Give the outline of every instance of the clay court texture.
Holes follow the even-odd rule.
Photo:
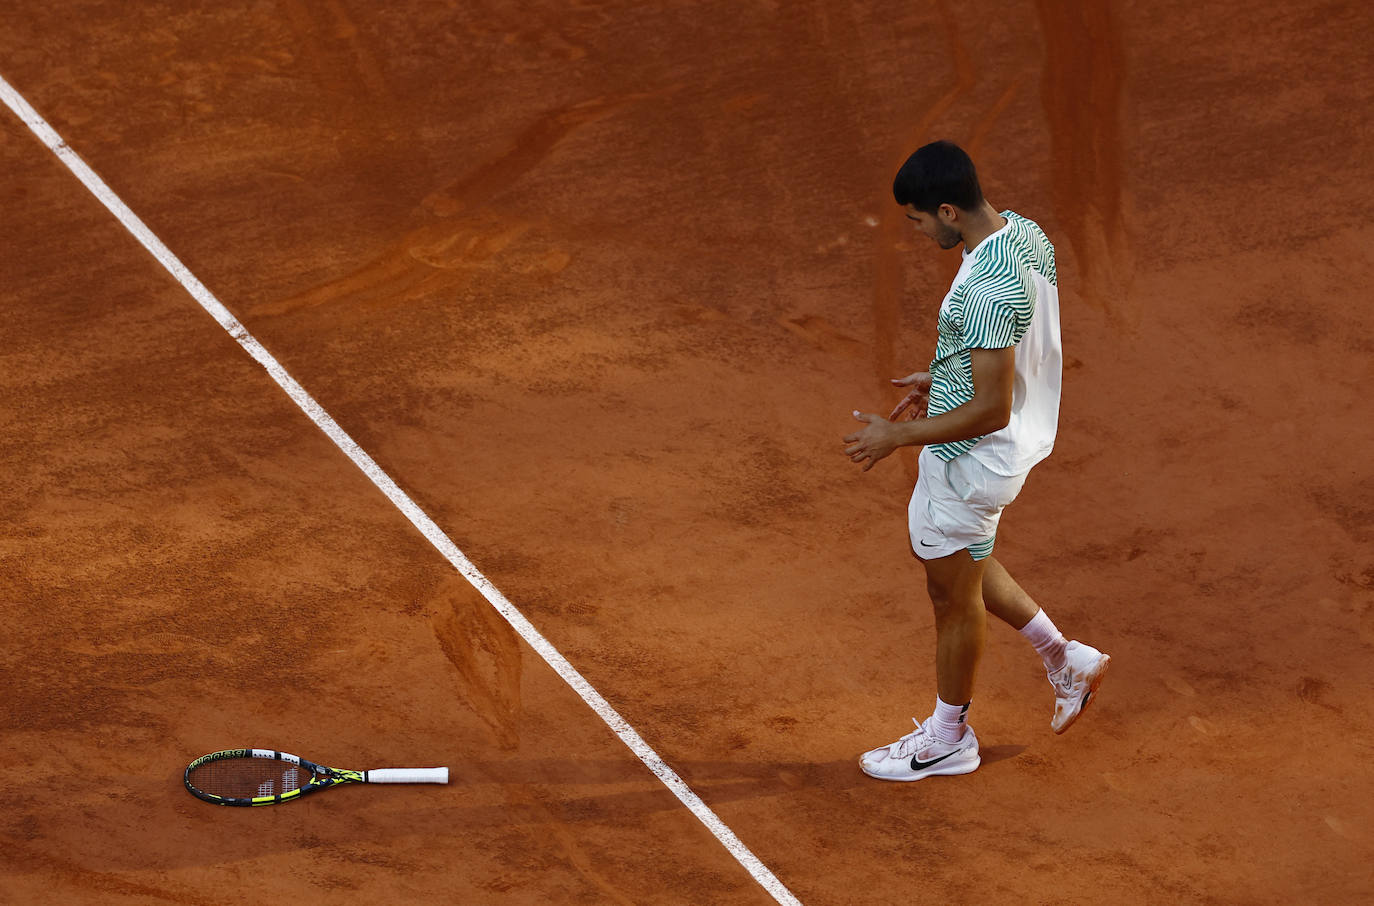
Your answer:
[[[0,74],[663,760],[778,883],[770,888],[643,761],[18,116],[0,109],[0,594],[2,598],[0,902],[354,904],[1360,903],[1374,899],[1374,408],[1372,7],[1362,3],[1122,2],[390,2],[129,3],[8,0],[0,20]],[[971,714],[985,762],[974,775],[889,785],[861,775],[857,754],[902,735],[934,705],[933,616],[904,528],[916,452],[905,449],[864,475],[841,454],[853,408],[886,413],[900,396],[886,381],[929,364],[937,306],[959,261],[913,231],[890,198],[891,176],[910,150],[939,137],[970,148],[991,202],[1039,221],[1058,247],[1067,370],[1058,446],[1004,517],[996,553],[1066,632],[1113,655],[1098,701],[1064,737],[1050,733],[1053,696],[1031,647],[1001,623],[992,626]],[[343,768],[449,765],[447,787],[344,787],[275,808],[223,809],[190,797],[180,772],[196,755],[241,745],[279,748]]]

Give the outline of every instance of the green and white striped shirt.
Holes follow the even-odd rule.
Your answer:
[[[1052,307],[1052,360],[1038,354],[1031,366],[1038,375],[1046,365],[1053,365],[1053,398],[1039,401],[1054,404],[1046,438],[1043,424],[1035,424],[1035,437],[1021,438],[1021,449],[1010,449],[1004,468],[1013,468],[1023,460],[1038,461],[1048,454],[1057,424],[1059,371],[1057,281],[1053,246],[1036,223],[1011,211],[1002,211],[1006,225],[983,240],[970,252],[965,250],[963,264],[941,306],[938,321],[938,344],[929,370],[933,378],[928,411],[930,418],[959,407],[975,398],[970,349],[999,349],[1018,345],[1031,326],[1040,296],[1049,294]],[[986,437],[992,438],[1016,428],[1023,398],[1015,401],[1012,425],[996,434],[929,446],[932,452],[945,462],[971,450]],[[1022,397],[1026,393],[1022,358],[1018,349],[1017,381]]]

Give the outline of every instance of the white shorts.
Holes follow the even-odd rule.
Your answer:
[[[1010,477],[994,473],[967,452],[948,462],[943,461],[927,448],[923,448],[918,459],[919,475],[908,509],[909,536],[913,551],[922,560],[938,559],[967,548],[975,561],[991,555],[1002,510],[1015,499],[1030,472]]]

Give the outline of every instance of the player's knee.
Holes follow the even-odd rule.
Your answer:
[[[951,610],[952,600],[948,588],[933,580],[928,580],[927,585],[928,594],[937,620],[942,618]]]
[[[927,586],[937,625],[959,622],[976,617],[982,606],[981,596],[975,594],[970,594],[968,589],[945,587],[930,581]]]

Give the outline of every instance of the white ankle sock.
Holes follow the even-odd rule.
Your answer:
[[[971,702],[960,705],[947,704],[937,696],[935,711],[930,720],[934,734],[940,741],[948,743],[957,743],[963,736],[968,712]]]
[[[1044,611],[1040,609],[1036,614],[1020,631],[1041,656],[1048,672],[1054,673],[1065,665],[1065,653],[1067,642]]]

